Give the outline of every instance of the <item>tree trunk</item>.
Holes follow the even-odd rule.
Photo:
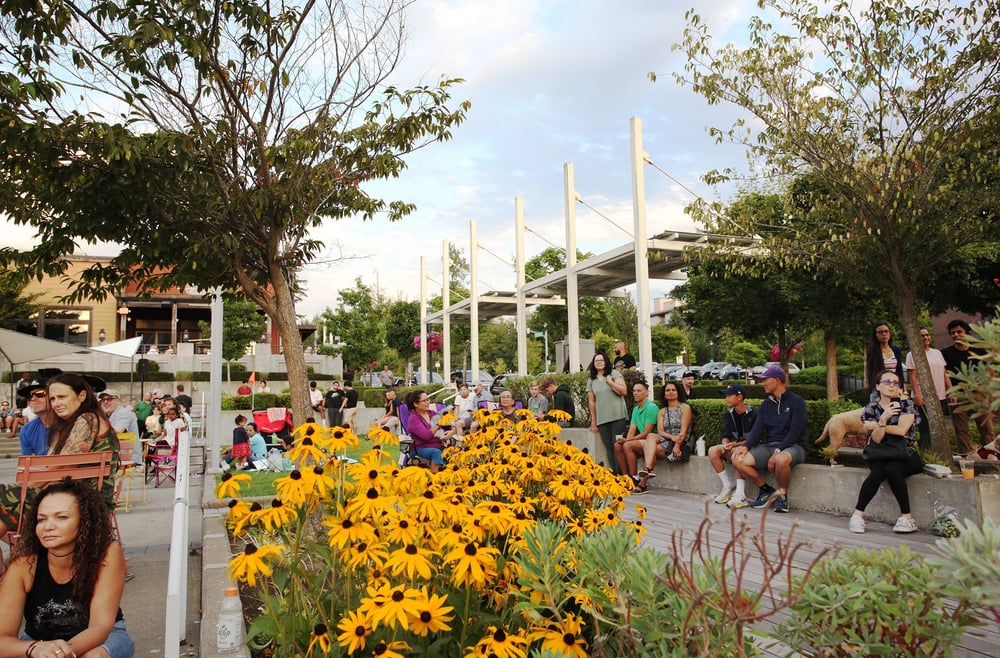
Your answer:
[[[286,366],[291,396],[293,418],[296,425],[303,423],[310,414],[311,410],[308,385],[308,380],[301,337],[299,332],[291,290],[283,276],[272,276],[275,312],[271,319],[276,323],[282,343],[282,351]]]
[[[824,339],[826,362],[826,380],[827,396],[828,400],[835,400],[839,399],[839,387],[837,367],[836,346],[836,337],[834,333],[828,329],[824,333]]]
[[[924,410],[927,415],[931,437],[931,449],[944,464],[950,464],[953,456],[950,440],[941,406],[937,402],[937,394],[934,386],[930,368],[920,335],[916,308],[912,291],[906,291],[902,289],[896,300],[900,312],[900,316],[909,345],[920,347],[911,350],[919,380],[923,385],[925,405]]]

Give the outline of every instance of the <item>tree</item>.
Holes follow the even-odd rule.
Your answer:
[[[388,304],[384,312],[386,343],[388,347],[395,350],[401,359],[406,360],[413,358],[418,352],[413,346],[413,337],[419,334],[420,326],[419,302],[398,300]]]
[[[244,299],[232,298],[223,300],[223,304],[222,357],[227,361],[227,381],[231,381],[230,368],[230,362],[238,359],[245,355],[249,345],[255,342],[265,332],[266,323],[257,305]],[[211,336],[211,323],[199,320],[198,324],[203,336]]]
[[[40,311],[40,305],[36,302],[38,294],[24,295],[24,289],[25,285],[23,279],[12,272],[0,270],[0,299],[6,300],[0,307],[0,327],[15,330],[18,322],[32,317]]]
[[[325,310],[322,315],[324,323],[331,334],[340,336],[341,346],[334,348],[334,353],[343,355],[345,373],[352,372],[356,374],[369,369],[372,363],[376,362],[385,345],[386,329],[381,317],[377,311],[373,289],[362,283],[361,277],[356,277],[354,289],[342,289],[338,295],[340,305],[336,311]]]
[[[414,205],[370,196],[364,183],[398,176],[405,165],[404,156],[429,143],[446,140],[466,115],[467,101],[449,109],[454,79],[404,90],[385,83],[402,56],[406,0],[312,0],[304,3],[243,1],[215,3],[180,0],[73,3],[55,0],[44,7],[2,0],[6,28],[0,34],[0,159],[0,213],[37,229],[39,246],[26,252],[0,250],[0,265],[13,266],[26,275],[62,273],[77,241],[102,240],[121,244],[121,252],[109,262],[87,270],[70,292],[70,299],[101,298],[131,281],[151,290],[186,284],[241,292],[264,310],[278,328],[289,373],[294,413],[304,418],[309,401],[303,352],[294,309],[302,267],[321,258],[324,245],[308,236],[312,228],[346,216],[404,218]],[[108,108],[105,112],[77,110],[81,107]]]
[[[734,344],[729,350],[726,355],[726,360],[730,363],[748,369],[753,366],[767,361],[766,355],[763,349],[749,342],[742,341]]]
[[[675,77],[714,104],[727,102],[745,110],[752,120],[741,118],[730,128],[710,128],[712,136],[746,145],[750,159],[767,174],[784,176],[807,168],[829,191],[822,199],[830,212],[807,214],[786,225],[763,228],[755,223],[739,224],[722,217],[728,231],[761,236],[771,257],[786,263],[828,266],[854,287],[883,295],[896,305],[910,345],[918,345],[917,292],[935,269],[976,243],[995,243],[1000,232],[996,217],[1000,144],[997,140],[1000,28],[995,1],[983,0],[955,3],[938,0],[889,0],[865,4],[857,11],[846,0],[818,6],[810,0],[760,0],[759,5],[772,11],[778,27],[758,16],[748,23],[747,45],[714,46],[707,25],[691,11],[682,43],[675,45],[688,56],[684,72]],[[941,410],[931,403],[928,408],[935,452],[945,458],[951,454]],[[930,372],[924,352],[917,350],[914,355],[919,376],[929,382]],[[706,179],[719,181],[726,175],[710,171]]]
[[[652,355],[655,360],[665,363],[672,363],[686,349],[690,348],[689,342],[684,333],[679,329],[662,325],[656,325],[651,328]]]

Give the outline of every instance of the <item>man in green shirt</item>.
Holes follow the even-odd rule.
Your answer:
[[[142,401],[136,402],[133,406],[132,410],[136,416],[140,433],[144,432],[146,419],[151,415],[153,408],[153,396],[151,391],[144,393]]]
[[[651,435],[656,436],[657,421],[659,409],[655,403],[649,399],[649,390],[647,384],[637,381],[633,386],[633,397],[635,404],[632,411],[631,420],[627,434],[623,437],[617,437],[614,445],[616,460],[625,475],[629,475],[637,485],[639,481],[637,470],[638,455],[642,455],[646,437]],[[637,487],[633,493],[645,493],[645,488],[640,489]]]

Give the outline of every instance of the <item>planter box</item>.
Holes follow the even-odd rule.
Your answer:
[[[969,519],[979,525],[987,518],[1000,524],[1000,477],[982,474],[973,479],[949,478],[941,479],[922,474],[907,478],[911,510],[920,529],[929,528],[934,518],[934,503],[938,501],[957,510],[960,519]],[[862,484],[869,472],[867,468],[802,464],[793,469],[789,497],[792,513],[800,510],[846,517],[852,513]],[[651,487],[715,496],[720,488],[720,481],[707,457],[694,456],[684,465],[658,461],[656,468],[657,477],[648,482]],[[887,484],[884,483],[866,511],[866,519],[893,524],[899,515],[898,506]],[[582,449],[586,446],[597,462],[606,461],[605,450],[598,436],[586,429],[572,428],[563,431],[559,437]],[[756,486],[747,483],[747,497],[756,496]],[[764,473],[764,479],[774,487],[774,477]],[[733,475],[732,466],[726,466]]]

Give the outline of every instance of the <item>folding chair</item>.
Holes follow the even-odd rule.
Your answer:
[[[21,486],[18,526],[17,531],[8,533],[7,542],[12,548],[18,540],[22,530],[25,508],[25,501],[29,491],[34,488],[40,488],[68,477],[75,479],[97,479],[96,488],[100,491],[106,478],[111,477],[115,457],[112,451],[56,455],[28,455],[19,457],[15,479],[15,483]],[[111,525],[116,541],[124,548],[115,512],[111,509]]]
[[[151,475],[154,482],[154,487],[158,487],[166,481],[176,482],[177,454],[177,443],[172,446],[166,445],[155,445],[152,451],[148,457],[149,463],[146,479],[148,481]]]
[[[140,478],[142,489],[142,504],[147,503],[146,480],[135,461],[137,441],[134,434],[122,432],[119,436],[119,468],[116,479],[115,494],[115,500],[116,506],[121,505],[126,513],[130,508],[131,499],[132,479]],[[121,499],[124,492],[124,500]]]

